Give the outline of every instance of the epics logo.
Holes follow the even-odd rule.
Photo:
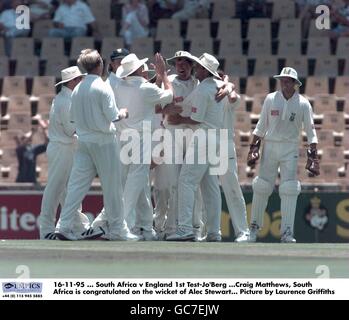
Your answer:
[[[13,292],[22,293],[41,293],[42,291],[42,283],[36,282],[31,282],[27,283],[21,282],[3,282],[2,285],[3,293]]]

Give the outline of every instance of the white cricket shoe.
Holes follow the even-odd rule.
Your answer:
[[[81,232],[81,236],[82,240],[92,240],[97,239],[104,235],[105,234],[104,230],[101,227],[93,228],[92,227],[90,228],[82,233]]]
[[[157,241],[159,240],[159,236],[157,234],[154,229],[150,230],[145,230],[142,228],[132,228],[131,232],[139,237],[141,241]]]
[[[56,237],[57,235],[58,240],[67,241],[74,241],[81,240],[70,230],[58,230],[56,231],[55,232]]]
[[[281,243],[296,243],[296,239],[294,238],[292,233],[289,227],[288,227],[284,233],[282,234],[281,239]]]
[[[234,242],[239,243],[245,243],[250,242],[250,236],[249,232],[243,232],[239,233],[235,240],[234,241]]]
[[[50,232],[48,233],[41,238],[39,239],[44,240],[59,240],[56,233],[54,232]]]
[[[208,233],[206,238],[206,242],[221,242],[222,240],[222,236],[220,234],[214,233]]]
[[[193,241],[195,240],[195,236],[193,232],[191,231],[186,231],[182,229],[178,228],[180,229],[177,229],[176,233],[173,234],[166,237],[166,241]]]
[[[252,223],[250,227],[250,229],[249,242],[253,243],[257,241],[257,237],[259,230],[259,226],[257,224],[253,223]]]
[[[115,234],[109,235],[108,240],[113,241],[140,241],[141,239],[140,237],[132,233],[128,230],[126,230],[119,234]]]

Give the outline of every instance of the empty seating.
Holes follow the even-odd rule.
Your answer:
[[[31,124],[31,118],[30,114],[26,113],[14,113],[10,115],[8,122],[8,130],[16,129],[20,128],[25,132],[30,131],[32,127]]]
[[[286,37],[279,39],[278,50],[278,56],[280,57],[299,56],[301,55],[301,43],[298,38]]]
[[[228,37],[224,38],[220,41],[219,53],[219,57],[224,58],[234,57],[238,56],[242,56],[243,52],[242,51],[242,44],[241,39],[237,39]]]
[[[9,75],[9,61],[8,57],[0,55],[0,78],[2,78]]]
[[[328,94],[329,92],[329,87],[328,78],[326,77],[312,77],[312,76],[307,78],[305,86],[305,93],[308,97],[312,97],[316,95],[317,94]]]
[[[349,76],[342,76],[336,78],[335,86],[335,90],[334,91],[335,95],[339,97],[343,97],[349,93]]]
[[[162,40],[172,38],[180,38],[180,21],[176,19],[159,19],[156,31],[156,40]]]
[[[280,24],[278,32],[278,40],[282,40],[286,38],[291,39],[296,39],[300,44],[301,34],[301,19],[281,19]]]
[[[210,20],[208,19],[189,19],[188,22],[187,32],[186,39],[189,40],[195,39],[196,37],[206,35],[204,36],[210,37],[211,33],[210,32]]]
[[[9,98],[7,109],[7,115],[8,113],[11,117],[11,114],[16,113],[26,114],[31,115],[31,106],[29,96],[25,95],[11,95]]]
[[[338,75],[338,61],[336,57],[324,57],[316,59],[316,63],[314,73],[315,76],[320,76],[337,77]]]
[[[317,135],[319,142],[319,146],[321,147],[334,146],[334,140],[333,131],[328,129],[320,129],[322,130],[317,130]]]
[[[337,132],[341,132],[344,131],[345,125],[345,121],[342,114],[341,114],[337,112],[328,112],[324,114],[324,115],[322,123],[322,129],[329,129]]]
[[[268,18],[251,18],[249,21],[248,28],[247,39],[262,39],[267,42],[271,37],[271,20]]]
[[[321,162],[336,162],[339,164],[343,162],[344,160],[344,148],[342,147],[333,147],[327,146],[326,148],[322,149]]]
[[[7,97],[11,95],[25,95],[26,93],[26,81],[24,76],[7,76],[9,77],[4,77],[2,91],[2,97]]]
[[[59,78],[61,77],[61,70],[68,67],[69,65],[69,61],[68,57],[64,56],[55,56],[53,57],[49,57],[46,62],[45,71],[45,75],[48,76],[53,76]]]
[[[263,94],[268,93],[270,92],[269,87],[269,78],[267,77],[254,76],[250,76],[247,80],[246,93],[247,96],[252,97],[256,94]]]
[[[297,70],[298,76],[302,78],[307,77],[309,73],[308,70],[308,60],[306,57],[302,56],[296,56],[292,57],[291,55],[291,57],[287,57],[285,66],[290,67],[291,67]]]
[[[224,68],[224,72],[229,75],[241,77],[247,77],[248,73],[247,60],[247,58],[243,56],[239,56],[235,57],[233,56],[225,59]]]
[[[76,37],[72,39],[72,42],[70,54],[70,59],[74,59],[73,60],[77,59],[83,49],[91,48],[92,50],[94,47],[94,38],[90,37]]]
[[[271,42],[268,40],[262,38],[264,37],[259,37],[261,38],[252,38],[249,42],[248,54],[249,58],[259,58],[259,56],[264,55],[270,55],[272,54],[271,47]]]
[[[160,51],[163,56],[169,58],[167,57],[172,57],[176,51],[181,50],[183,50],[183,39],[181,38],[174,38],[170,37],[172,38],[165,39],[161,41],[161,47]]]
[[[144,38],[138,38],[134,39],[133,44],[132,42],[131,52],[135,53],[139,58],[148,57],[152,57],[154,54],[154,43],[153,38],[149,38],[148,37]]]
[[[56,93],[55,84],[55,77],[51,76],[40,76],[38,77],[34,77],[33,81],[32,96],[38,97],[39,96],[45,94],[51,94],[51,95]]]
[[[318,37],[316,38],[308,38],[308,42],[307,55],[308,58],[327,57],[331,54],[330,45],[330,39],[328,38],[322,38]]]
[[[349,46],[349,38],[347,37],[339,37],[337,43],[337,47],[336,54],[337,58],[346,59],[348,58]]]
[[[236,12],[235,1],[217,0],[215,0],[213,4],[212,17],[211,19],[214,21],[218,21],[223,18],[230,18],[234,16],[235,16]]]
[[[33,31],[32,35],[34,39],[41,39],[47,37],[50,29],[53,28],[53,24],[52,20],[39,20],[35,22],[33,26]]]
[[[39,96],[38,103],[37,113],[43,116],[43,118],[47,119],[51,108],[52,102],[55,96],[54,94],[42,94]]]
[[[109,19],[105,18],[98,21],[98,27],[99,31],[103,36],[104,37],[115,37],[116,35],[116,25],[115,20]]]
[[[123,38],[119,37],[106,37],[102,39],[101,53],[102,57],[108,60],[110,59],[110,55],[112,52],[118,48],[123,48],[124,46],[124,42]]]
[[[191,41],[190,50],[191,54],[192,54],[195,56],[199,56],[203,53],[205,52],[211,54],[213,54],[213,42],[212,38],[204,37],[197,37]]]
[[[32,38],[13,38],[12,43],[11,57],[12,59],[16,59],[20,57],[30,57],[34,56],[34,39]]]
[[[39,58],[35,56],[27,56],[29,57],[22,56],[24,57],[19,57],[16,62],[15,76],[19,76],[33,77],[39,75]]]
[[[308,33],[308,38],[312,38],[317,37],[315,38],[324,37],[328,37],[328,30],[324,29],[318,29],[316,26],[316,19],[312,19],[310,23]]]
[[[261,56],[256,59],[254,73],[255,76],[271,76],[277,74],[278,74],[278,62],[277,57],[273,56]]]
[[[233,39],[237,40],[241,43],[241,20],[239,19],[220,19],[218,27],[217,38],[222,40],[229,39]]]
[[[295,16],[295,2],[292,0],[284,0],[280,1],[274,1],[273,3],[272,20],[275,21],[282,19],[294,18]]]
[[[58,56],[59,57],[64,55],[64,42],[63,38],[43,38],[42,41],[41,51],[40,55],[41,59],[49,59],[49,58]]]
[[[324,94],[314,95],[314,101],[313,105],[314,113],[319,114],[323,114],[327,112],[336,112],[336,106],[337,102],[335,97],[334,95]]]

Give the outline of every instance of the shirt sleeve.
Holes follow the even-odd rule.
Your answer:
[[[269,96],[267,96],[263,104],[262,111],[258,122],[254,131],[253,130],[253,134],[259,137],[264,137],[268,128],[268,115],[270,107],[271,99]]]
[[[55,13],[53,21],[58,23],[62,23],[64,21],[63,18],[64,18],[63,15],[63,11],[61,6],[60,6]]]
[[[38,155],[45,152],[47,148],[47,144],[38,144],[40,145],[35,145],[33,148],[33,152],[35,156],[39,156]]]
[[[85,24],[89,24],[95,21],[95,17],[93,15],[89,6],[83,3],[84,17],[84,22]]]
[[[161,104],[163,108],[164,106],[172,102],[173,98],[173,92],[170,90],[165,90],[153,84],[149,83],[145,83],[143,86],[144,94],[145,101],[149,104],[153,105],[160,104]]]
[[[102,92],[101,91],[102,99],[102,111],[108,121],[114,121],[118,119],[118,113],[119,111],[117,107],[114,94],[110,86],[106,84],[105,85]]]
[[[195,121],[199,122],[203,122],[204,121],[208,106],[209,98],[207,95],[207,92],[204,92],[201,90],[196,89],[196,93],[192,96],[191,105],[191,114],[190,118]]]
[[[63,130],[67,136],[72,137],[74,134],[76,130],[76,129],[75,125],[71,122],[70,111],[71,107],[71,103],[67,100],[63,101],[61,106],[58,106],[60,111],[60,120],[63,127]]]
[[[304,131],[306,132],[308,144],[317,143],[318,143],[318,141],[313,118],[313,113],[312,108],[309,102],[307,102],[303,104],[304,113],[303,115],[303,119]]]

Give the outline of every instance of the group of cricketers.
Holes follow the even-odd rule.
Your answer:
[[[166,60],[158,53],[154,56],[154,64],[148,65],[148,58],[141,59],[124,49],[116,49],[110,56],[108,80],[103,81],[104,62],[97,50],[85,49],[81,53],[75,66],[62,70],[61,89],[54,100],[50,111],[48,157],[48,179],[42,201],[40,217],[40,239],[53,240],[77,240],[98,239],[126,241],[196,241],[221,242],[221,212],[222,202],[220,184],[224,193],[235,234],[235,242],[256,242],[258,231],[263,227],[263,216],[279,170],[281,178],[279,189],[282,219],[280,233],[282,242],[296,242],[293,231],[297,200],[302,187],[297,179],[298,148],[300,134],[303,128],[308,138],[308,159],[306,168],[313,176],[320,173],[317,151],[317,140],[310,102],[298,93],[300,82],[296,70],[286,66],[275,78],[280,81],[280,90],[267,95],[256,127],[253,132],[247,164],[253,168],[260,158],[259,175],[252,181],[253,195],[250,227],[248,226],[245,200],[238,180],[236,152],[234,142],[234,113],[240,102],[240,97],[228,77],[219,71],[219,61],[207,52],[197,58],[186,51],[179,51]],[[96,176],[100,179],[104,206],[99,215],[91,222],[82,211],[81,204]],[[56,223],[56,218],[59,205],[62,211]],[[176,71],[168,76],[169,65]],[[154,143],[154,136],[158,136],[158,142]]]

